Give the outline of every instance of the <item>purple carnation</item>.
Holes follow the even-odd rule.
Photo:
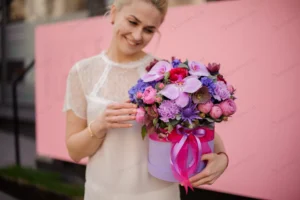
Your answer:
[[[214,91],[215,93],[214,98],[218,100],[219,101],[225,100],[229,98],[230,98],[230,93],[227,88],[227,85],[222,81],[218,81],[215,83],[216,87]]]
[[[166,100],[162,102],[158,109],[158,112],[160,115],[161,116],[160,119],[165,122],[169,122],[169,119],[175,119],[177,114],[179,114],[180,110],[178,106],[176,105],[175,101],[170,100]]]
[[[141,92],[143,93],[148,86],[153,86],[151,87],[155,88],[155,86],[157,82],[158,81],[146,82],[145,82],[141,79],[139,79],[136,85],[135,85],[128,91],[129,97],[131,101],[131,102],[136,103],[138,103],[138,99],[136,97],[137,92]]]

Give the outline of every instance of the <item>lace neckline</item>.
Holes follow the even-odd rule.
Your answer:
[[[118,67],[123,68],[134,68],[141,67],[141,64],[146,63],[149,59],[153,57],[152,55],[148,53],[143,57],[135,61],[133,61],[125,63],[119,63],[112,60],[107,56],[106,51],[107,50],[103,50],[100,55],[107,64]]]

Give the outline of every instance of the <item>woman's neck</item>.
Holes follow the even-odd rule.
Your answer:
[[[145,52],[141,51],[135,54],[131,55],[127,55],[123,53],[115,48],[111,47],[109,47],[106,53],[109,58],[110,59],[115,62],[120,63],[126,63],[135,61],[140,59],[144,57],[146,54]]]

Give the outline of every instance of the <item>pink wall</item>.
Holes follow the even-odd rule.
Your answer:
[[[300,73],[300,36],[300,0],[241,0],[187,7],[181,7],[170,9],[167,19],[161,30],[162,38],[156,52],[157,36],[147,50],[160,57],[169,58],[173,55],[194,59],[206,63],[210,61],[220,62],[222,66],[221,71],[229,81],[237,87],[237,97],[238,111],[233,119],[226,123],[217,125],[217,129],[224,141],[230,158],[230,165],[226,172],[214,185],[203,188],[265,199],[300,199],[299,185],[300,181],[300,144],[299,118],[300,105],[296,102],[300,101],[299,89],[296,84]],[[101,18],[93,18],[86,20],[82,20],[43,26],[38,27],[36,31],[36,102],[37,124],[37,151],[39,155],[47,156],[64,160],[69,160],[64,144],[65,130],[65,115],[61,112],[62,108],[67,74],[71,66],[80,59],[94,55],[107,47],[111,35],[109,22]]]

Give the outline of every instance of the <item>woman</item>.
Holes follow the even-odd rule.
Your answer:
[[[111,22],[113,26],[113,37],[108,49],[93,57],[82,60],[76,63],[69,72],[64,110],[67,112],[66,145],[70,156],[76,163],[87,156],[89,159],[86,170],[85,200],[154,200],[180,200],[178,184],[166,182],[152,177],[147,171],[147,139],[142,140],[140,134],[140,125],[135,123],[136,105],[129,103],[128,98],[128,91],[136,82],[145,71],[146,66],[155,58],[151,55],[146,53],[142,50],[151,40],[153,36],[158,30],[165,17],[168,4],[167,0],[115,0],[111,8]],[[228,160],[225,153],[219,154],[213,153],[206,155],[202,158],[208,160],[208,164],[205,170],[199,174],[191,178],[194,187],[204,184],[211,184],[221,175],[227,166]],[[224,152],[223,143],[217,134],[215,141],[215,152]]]

